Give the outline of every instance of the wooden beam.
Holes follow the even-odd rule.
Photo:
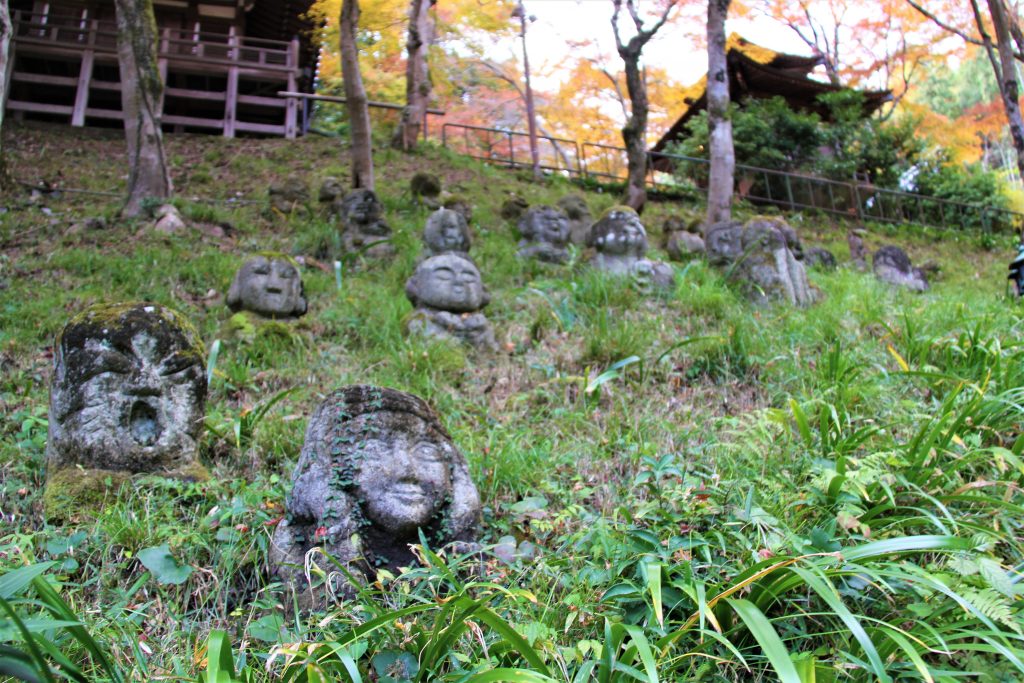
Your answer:
[[[58,105],[19,101],[15,100],[9,100],[7,104],[7,109],[14,111],[25,112],[23,111],[54,114],[58,114],[70,116],[73,112],[73,107],[69,105]]]
[[[223,136],[230,138],[235,137],[235,124],[237,117],[237,111],[239,76],[239,71],[237,65],[228,67],[227,86],[225,97]],[[237,64],[239,54],[237,37],[234,33],[234,26],[230,28],[229,43],[229,54]]]
[[[88,103],[91,78],[93,70],[94,58],[94,52],[91,47],[83,52],[80,68],[80,72],[77,81],[77,87],[73,112],[71,121],[71,125],[78,127],[84,126],[85,122],[85,113]]]
[[[241,131],[262,133],[276,135],[285,135],[285,127],[282,125],[266,124],[238,121],[236,124],[236,130]]]
[[[346,98],[342,97],[320,95],[290,91],[278,91],[277,96],[284,98],[293,98],[342,103],[346,103]],[[405,105],[373,101],[369,101],[368,105],[372,107],[397,110],[403,110]],[[427,109],[427,113],[444,116],[446,112],[439,109]]]
[[[288,91],[295,91],[297,87],[297,79],[299,56],[299,45],[297,39],[293,39],[289,47],[288,58],[288,64],[291,68],[288,74],[288,80],[287,87]],[[297,110],[298,102],[296,98],[290,98],[286,101],[285,118],[285,138],[292,139],[296,137]]]
[[[15,81],[29,82],[38,85],[50,85],[72,87],[77,85],[78,79],[74,77],[56,76],[15,71],[12,76]]]
[[[222,119],[211,119],[174,115],[163,115],[162,122],[166,124],[207,128],[222,130],[224,123]]]

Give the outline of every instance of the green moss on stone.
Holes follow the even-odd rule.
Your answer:
[[[603,211],[599,219],[603,219],[609,215],[614,212],[623,212],[638,215],[635,210],[628,206],[624,205],[614,205]]]
[[[43,500],[44,517],[51,523],[64,523],[97,516],[108,499],[117,496],[122,487],[130,478],[130,473],[101,469],[84,469],[76,467],[68,467],[50,475],[44,487]]]

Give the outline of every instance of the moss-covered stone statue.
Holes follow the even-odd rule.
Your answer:
[[[489,302],[490,298],[484,288],[479,271],[472,261],[451,252],[425,259],[406,283],[406,294],[415,308],[409,320],[408,329],[410,333],[446,339],[454,339],[478,348],[495,349],[496,345],[492,328],[487,318],[481,311]]]
[[[308,425],[303,446],[286,503],[287,517],[277,526],[269,555],[274,573],[294,588],[301,609],[325,603],[322,583],[319,591],[310,587],[305,569],[307,553],[317,547],[351,569],[372,579],[377,568],[393,570],[417,563],[409,545],[420,543],[421,530],[434,551],[456,542],[465,549],[478,538],[481,510],[479,495],[469,476],[466,462],[430,407],[419,397],[393,389],[356,385],[334,391],[318,406]],[[346,592],[345,579],[328,560],[314,554],[309,557],[336,577],[325,586],[331,593]]]
[[[610,274],[629,278],[642,293],[671,290],[675,285],[675,273],[670,265],[645,258],[648,247],[646,231],[635,211],[625,205],[609,209],[591,228],[586,243],[596,251],[589,262],[592,267]]]
[[[761,303],[780,301],[800,306],[812,304],[816,297],[808,283],[806,270],[789,245],[797,242],[795,232],[781,219],[769,217],[754,217],[745,224],[734,222],[724,222],[710,226],[707,237],[706,250],[710,264],[725,268],[733,280],[737,282],[751,300]]]
[[[517,255],[521,258],[535,258],[540,261],[560,264],[569,261],[568,244],[570,236],[570,228],[568,219],[562,211],[550,206],[538,206],[529,208],[518,222],[518,228],[521,238]]]
[[[49,430],[46,452],[47,480],[44,501],[48,518],[57,521],[73,517],[100,503],[108,492],[108,484],[118,485],[134,474],[153,474],[201,480],[209,476],[199,462],[197,443],[202,427],[206,394],[205,351],[198,333],[178,312],[153,303],[125,303],[93,306],[69,321],[56,340],[50,397]]]
[[[394,248],[390,242],[392,232],[390,227],[383,218],[383,206],[373,191],[368,189],[358,189],[351,192],[342,200],[340,214],[341,218],[342,240],[345,251],[349,253],[361,253],[373,257],[386,257],[394,254]]]
[[[304,296],[304,287],[298,267],[294,260],[285,255],[267,252],[251,258],[243,264],[234,277],[226,299],[227,304],[233,311],[246,310],[266,318],[279,319],[297,318],[307,312],[307,302]]]

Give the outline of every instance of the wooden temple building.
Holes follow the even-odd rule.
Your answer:
[[[165,130],[210,132],[230,137],[246,134],[293,137],[303,132],[305,99],[278,97],[278,91],[312,92],[318,51],[312,40],[312,26],[304,17],[313,0],[153,0],[159,35],[158,56],[165,87],[162,120]],[[122,118],[114,0],[9,0],[13,27],[6,108],[9,116],[70,123],[75,126],[97,125],[118,126]]]
[[[817,113],[825,121],[830,120],[830,110],[818,100],[819,95],[840,91],[847,88],[809,78],[810,74],[824,59],[819,56],[803,56],[780,53],[753,43],[734,33],[727,38],[726,51],[731,101],[741,103],[750,99],[767,99],[778,96],[783,97],[792,109]],[[651,149],[654,154],[653,169],[660,171],[671,171],[671,160],[657,155],[666,152],[668,144],[687,137],[687,124],[691,118],[707,106],[706,86],[707,80],[706,74],[701,80],[687,88],[683,98],[685,107],[673,125]],[[891,92],[884,91],[861,91],[864,96],[864,116],[867,117],[891,99]]]

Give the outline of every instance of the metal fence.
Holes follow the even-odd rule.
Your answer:
[[[786,210],[816,211],[854,219],[893,223],[916,223],[939,227],[976,228],[984,231],[1024,227],[1024,213],[953,201],[919,194],[880,188],[869,183],[840,181],[814,176],[738,164],[735,168],[736,197],[757,205],[771,205]],[[538,134],[541,169],[573,177],[618,182],[626,179],[626,152],[625,148],[595,143],[584,143]],[[523,132],[446,122],[442,128],[442,143],[445,147],[474,158],[509,167],[530,167],[529,136]],[[709,168],[708,159],[648,151],[647,185],[652,189],[697,197],[705,193]]]

